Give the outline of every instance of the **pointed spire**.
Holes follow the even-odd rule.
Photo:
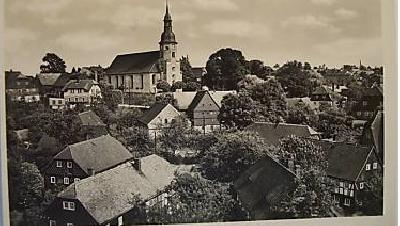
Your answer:
[[[164,22],[166,20],[172,20],[171,16],[169,12],[169,7],[168,0],[166,0],[166,10],[164,18]]]

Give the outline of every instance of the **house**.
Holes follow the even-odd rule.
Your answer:
[[[38,83],[39,87],[39,89],[40,97],[44,99],[50,97],[57,97],[59,93],[55,90],[54,89],[54,85],[62,73],[40,73],[36,75],[36,79]]]
[[[57,98],[52,97],[48,98],[49,100],[49,107],[54,110],[62,110],[66,107],[66,103],[64,98]]]
[[[34,77],[32,76],[26,76],[19,72],[14,71],[10,70],[5,72],[6,92],[7,95],[11,101],[21,101],[30,103],[31,102],[35,102],[40,101],[39,89]]]
[[[326,103],[330,105],[334,104],[333,103],[333,99],[331,91],[327,88],[322,86],[318,87],[317,87],[314,92],[313,91],[310,97],[311,101],[322,103]]]
[[[81,129],[83,133],[86,137],[86,139],[90,139],[98,137],[104,135],[108,134],[106,126],[100,118],[100,117],[95,114],[94,112],[89,110],[89,111],[78,114],[79,120],[80,118]]]
[[[177,109],[170,104],[162,103],[155,103],[151,108],[144,112],[143,116],[138,119],[138,125],[140,129],[148,132],[150,138],[157,138],[158,134],[163,127],[167,127],[171,125],[180,115]]]
[[[117,140],[109,135],[99,137],[70,145],[53,157],[53,159],[44,172],[45,186],[50,187],[57,185],[66,186],[82,179],[111,168],[128,161],[133,158],[132,154]]]
[[[361,141],[360,143],[363,145],[374,146],[379,158],[381,163],[384,165],[385,163],[384,137],[384,112],[380,109],[376,114],[374,119],[371,121],[367,122],[366,126],[364,128],[362,136]]]
[[[296,175],[279,163],[274,161],[270,156],[258,161],[258,162],[240,175],[238,179],[234,183],[234,188],[238,198],[245,209],[249,213],[251,220],[258,220],[279,218],[279,214],[277,214],[282,197],[294,188],[294,182]]]
[[[99,99],[97,98],[102,98],[101,90],[99,85],[100,84],[95,81],[91,80],[71,80],[65,85],[64,90],[64,98],[67,104],[71,107],[73,107],[79,104],[89,105],[91,103],[95,102]]]
[[[191,82],[196,82],[201,83],[202,81],[203,76],[207,73],[206,68],[202,67],[194,67],[192,68],[193,78],[196,80]]]
[[[280,140],[289,136],[293,135],[302,138],[309,138],[319,140],[320,134],[312,129],[311,127],[307,125],[295,124],[279,123],[259,122],[255,122],[247,127],[246,129],[254,132],[258,134],[262,138],[263,138],[266,144],[272,146],[277,146],[280,144]]]
[[[124,92],[140,94],[155,94],[157,90],[156,86],[158,81],[165,81],[171,85],[176,82],[182,81],[182,74],[180,70],[180,61],[178,57],[178,43],[176,40],[172,25],[172,18],[167,5],[164,20],[164,29],[159,44],[159,50],[155,51],[120,55],[116,56],[111,65],[105,72],[104,82],[112,85],[115,89],[123,87]]]
[[[327,173],[331,186],[332,197],[335,202],[347,209],[353,209],[362,206],[365,201],[368,190],[372,189],[371,179],[382,177],[382,167],[377,157],[375,148],[349,145],[339,145],[333,147],[328,154],[328,168]]]
[[[121,165],[98,174],[92,177],[81,180],[69,186],[57,195],[56,199],[49,206],[45,213],[47,217],[46,222],[47,225],[72,225],[76,226],[99,225],[129,225],[137,220],[135,213],[135,200],[145,207],[156,206],[167,209],[168,203],[168,195],[164,191],[169,184],[175,179],[176,166],[170,164],[162,158],[156,155],[151,155],[146,157],[125,163]]]
[[[366,120],[372,120],[378,110],[383,109],[383,93],[381,88],[376,86],[376,87],[369,88],[363,89],[363,91],[361,97],[353,107],[351,112],[355,114],[354,115],[357,119]]]
[[[201,132],[206,133],[214,131],[221,130],[221,125],[218,118],[220,107],[216,101],[212,97],[209,91],[205,90],[201,90],[203,91],[198,91],[190,104],[187,109],[186,113],[191,122],[192,127],[193,129]]]

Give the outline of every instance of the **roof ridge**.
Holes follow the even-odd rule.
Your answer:
[[[155,50],[153,51],[146,51],[133,53],[119,54],[116,56],[123,56],[132,55],[136,55],[150,53],[154,53],[158,52],[159,54],[160,50]]]

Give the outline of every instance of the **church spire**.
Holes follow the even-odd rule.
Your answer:
[[[173,33],[172,24],[172,19],[171,15],[169,11],[168,1],[166,1],[166,9],[164,19],[164,30],[161,36],[160,44],[173,43],[175,43],[176,45],[175,34]]]

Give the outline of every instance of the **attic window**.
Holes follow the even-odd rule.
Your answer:
[[[51,183],[54,184],[56,183],[56,178],[55,177],[51,177],[50,180]]]
[[[64,179],[64,184],[67,185],[70,183],[69,180],[69,178],[67,177],[65,178]]]
[[[366,171],[372,170],[371,169],[371,164],[366,164]]]
[[[75,207],[74,202],[64,201],[63,202],[63,209],[66,210],[74,211],[75,209]]]
[[[72,168],[72,162],[67,162],[67,168]]]
[[[378,164],[377,163],[373,163],[373,169],[377,169],[378,168]]]
[[[62,166],[62,162],[60,161],[56,161],[56,167],[61,168]]]

